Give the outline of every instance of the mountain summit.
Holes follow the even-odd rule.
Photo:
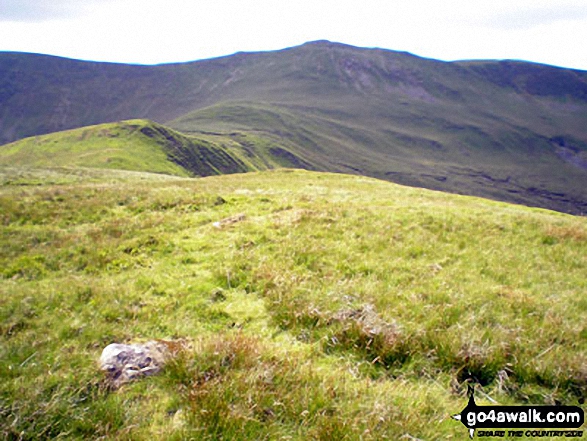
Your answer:
[[[266,149],[272,146],[283,155],[292,155],[304,168],[366,175],[405,184],[487,197],[578,214],[587,213],[587,72],[516,61],[479,61],[443,62],[383,49],[364,49],[326,41],[317,41],[274,52],[242,53],[196,62],[148,66],[85,62],[40,55],[12,53],[0,53],[0,143],[8,143],[26,137],[90,125],[135,118],[148,119],[193,136],[217,137],[218,143],[227,137],[254,137]],[[258,142],[246,146],[255,156]]]

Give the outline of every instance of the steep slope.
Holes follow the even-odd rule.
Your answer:
[[[147,118],[161,122],[183,113],[181,106],[182,98],[190,84],[197,84],[201,69],[190,69],[190,65],[181,65],[174,67],[151,67],[85,62],[40,55],[8,53],[0,55],[0,122],[1,144],[25,137],[118,120],[137,118]],[[188,105],[184,111],[194,108]]]
[[[305,168],[362,174],[407,184],[551,208],[578,214],[587,212],[587,72],[519,62],[469,62],[447,63],[386,50],[364,49],[320,41],[280,51],[263,53],[241,53],[226,57],[190,63],[155,66],[129,66],[101,63],[88,63],[32,55],[4,54],[0,59],[2,77],[0,97],[0,131],[5,141],[48,131],[127,118],[148,118],[187,133],[224,139],[228,136],[249,137],[279,146],[282,159],[294,154]]]
[[[271,135],[299,148],[323,169],[364,174],[405,184],[477,195],[578,213],[587,212],[587,186],[587,73],[525,63],[445,63],[382,50],[360,50],[344,46],[317,42],[296,49],[275,63],[277,72],[290,72],[292,77],[305,80],[299,100],[284,87],[284,100],[262,104],[244,101],[224,103],[195,111],[168,124],[181,130],[252,131]]]
[[[180,176],[188,176],[188,171],[170,160],[169,144],[164,137],[164,143],[158,143],[154,137],[145,135],[145,131],[149,134],[157,127],[139,119],[122,123],[113,123],[93,126],[25,139],[2,147],[0,151],[0,164],[5,166],[52,167],[59,166],[121,169],[170,174]]]
[[[181,176],[204,176],[235,173],[281,167],[312,168],[292,153],[265,142],[260,138],[241,136],[226,137],[216,136],[201,137],[186,136],[159,124],[144,120],[131,120],[118,123],[109,123],[29,138],[0,147],[0,165],[8,166],[49,167],[57,166],[102,168],[159,173]]]

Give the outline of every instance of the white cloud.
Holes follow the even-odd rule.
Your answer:
[[[53,0],[49,1],[43,0],[0,0],[0,22],[41,22],[68,17],[74,17],[86,14],[91,11],[93,7],[100,3],[109,3],[114,0],[84,0],[83,2],[78,0]]]
[[[587,20],[587,6],[579,4],[563,4],[555,7],[549,6],[536,6],[524,8],[511,12],[498,12],[479,19],[480,24],[499,29],[518,30],[529,29],[562,22],[570,22],[583,21]]]

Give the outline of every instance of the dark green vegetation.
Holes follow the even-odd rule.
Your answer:
[[[564,404],[584,406],[587,385],[587,278],[587,218],[401,186],[364,177],[285,170],[191,179],[116,170],[0,168],[0,437],[7,439],[67,438],[72,439],[350,439],[465,439],[465,428],[449,418],[466,405],[466,382],[479,384],[478,404],[487,404],[488,396],[502,404]],[[190,344],[161,376],[139,380],[116,391],[106,390],[95,361],[108,343],[156,338],[185,339]]]
[[[0,143],[60,130],[133,118],[149,119],[213,144],[217,153],[221,151],[257,170],[277,165],[366,175],[405,184],[476,195],[578,214],[587,212],[587,72],[521,62],[441,62],[386,50],[357,48],[322,41],[276,52],[239,54],[211,60],[158,66],[134,66],[76,61],[38,55],[8,53],[0,54]],[[248,161],[239,151],[261,160]],[[191,173],[199,174],[199,167],[192,167]],[[240,169],[233,163],[230,170]]]

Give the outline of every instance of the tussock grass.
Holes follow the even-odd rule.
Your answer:
[[[30,187],[6,179],[0,190],[0,434],[7,439],[77,438],[142,439],[397,439],[410,436],[426,440],[463,436],[463,428],[449,418],[466,404],[466,384],[473,382],[500,404],[584,404],[587,379],[586,285],[587,225],[583,218],[477,199],[408,188],[365,178],[287,170],[201,179],[175,179],[93,171],[72,179],[66,170],[26,172],[49,180]],[[158,339],[184,339],[190,343],[161,376],[134,382],[115,392],[106,389],[95,364],[103,347],[110,343]]]

